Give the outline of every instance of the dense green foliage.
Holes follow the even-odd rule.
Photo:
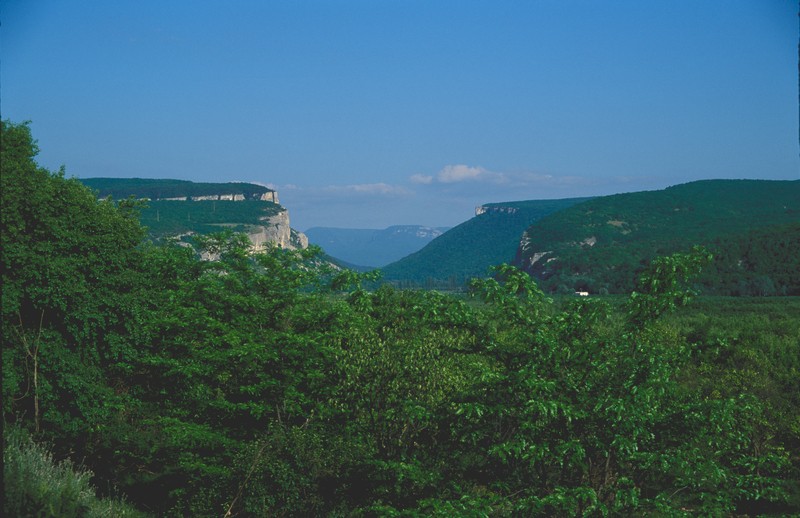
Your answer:
[[[35,443],[22,431],[13,426],[3,429],[3,478],[4,482],[3,499],[3,515],[9,517],[22,517],[29,516],[63,518],[80,517],[99,518],[104,517],[111,518],[142,517],[146,515],[133,508],[118,498],[97,498],[95,489],[89,484],[93,472],[75,467],[69,460],[56,462],[52,454],[40,445]]]
[[[404,286],[451,287],[463,286],[470,278],[485,275],[489,266],[512,261],[523,232],[531,223],[547,215],[586,200],[588,198],[573,198],[571,199],[526,201],[486,204],[487,211],[451,229],[414,254],[382,268],[385,279]]]
[[[132,196],[138,198],[147,198],[153,200],[168,198],[188,197],[227,194],[243,194],[247,199],[251,199],[255,196],[274,191],[266,187],[256,184],[241,182],[217,183],[207,183],[168,179],[112,178],[88,178],[80,181],[97,192],[104,198],[109,196],[115,199],[124,199]]]
[[[800,221],[793,223],[765,227],[739,235],[716,240],[708,247],[713,251],[715,259],[711,266],[697,280],[703,293],[728,295],[747,296],[800,295]]]
[[[624,299],[550,300],[526,273],[505,264],[496,268],[494,278],[473,281],[474,302],[431,291],[399,290],[387,284],[371,292],[361,287],[375,275],[322,269],[314,257],[318,250],[274,250],[250,256],[246,237],[226,232],[199,238],[197,245],[220,259],[202,262],[191,248],[147,242],[130,204],[100,201],[79,183],[37,168],[28,126],[2,123],[3,421],[28,430],[36,441],[47,441],[57,457],[84,461],[101,496],[119,490],[142,511],[161,516],[427,516],[718,515],[765,512],[800,513],[797,372],[800,343],[795,300],[783,311],[716,318],[715,307],[732,313],[740,307],[710,303],[686,314],[690,286],[686,278],[708,264],[708,252],[700,248],[656,259],[642,273],[636,294]],[[35,482],[15,474],[4,483],[24,489]],[[70,496],[64,506],[82,506]]]
[[[717,258],[715,264],[700,281],[705,287],[704,292],[725,295],[800,294],[800,270],[796,251],[800,245],[797,238],[800,221],[800,181],[707,180],[680,185],[663,190],[631,193],[603,197],[560,211],[538,221],[528,228],[515,263],[539,279],[546,291],[570,292],[576,290],[594,292],[628,293],[633,289],[636,276],[654,257],[688,250],[692,245],[701,244],[712,250]]]

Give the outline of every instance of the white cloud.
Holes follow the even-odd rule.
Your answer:
[[[454,165],[447,165],[440,170],[435,176],[420,174],[415,174],[410,177],[411,183],[424,184],[430,184],[434,183],[447,184],[452,184],[464,182],[480,182],[501,184],[505,183],[509,180],[505,174],[491,171],[479,166],[470,166],[462,164],[456,164]]]
[[[382,183],[357,184],[338,186],[335,185],[326,187],[325,190],[329,192],[365,194],[370,195],[383,195],[388,196],[407,195],[412,192],[402,186],[396,186],[380,182]]]
[[[443,183],[453,183],[472,180],[477,180],[490,179],[496,175],[481,167],[472,167],[462,164],[457,165],[446,165],[437,175],[437,181]]]
[[[416,174],[412,175],[409,179],[411,183],[427,185],[455,186],[480,183],[486,189],[491,188],[493,192],[498,193],[507,192],[507,195],[512,196],[520,189],[541,188],[549,188],[588,187],[596,184],[597,180],[592,178],[580,176],[563,176],[531,171],[518,171],[504,172],[492,171],[480,166],[471,166],[463,164],[452,164],[444,166],[436,175]]]
[[[410,181],[413,183],[422,184],[431,184],[433,181],[433,176],[420,174],[415,174],[410,177]]]

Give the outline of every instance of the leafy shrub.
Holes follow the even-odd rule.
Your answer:
[[[57,463],[52,453],[42,446],[37,444],[19,428],[11,427],[4,430],[4,442],[3,461],[4,497],[3,512],[4,516],[13,517],[33,516],[66,518],[73,517],[108,518],[125,517],[141,517],[146,516],[119,499],[113,498],[98,498],[90,482],[93,476],[91,471],[74,466],[68,459]]]

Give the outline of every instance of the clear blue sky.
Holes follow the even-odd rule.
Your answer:
[[[30,120],[41,150],[39,164],[54,170],[65,164],[67,175],[188,179],[196,181],[252,181],[276,187],[294,225],[301,230],[314,226],[381,228],[394,224],[455,225],[473,216],[474,206],[490,202],[582,196],[660,188],[696,179],[717,178],[800,179],[798,135],[798,3],[793,0],[528,0],[524,1],[350,0],[210,1],[4,0],[0,4],[0,109],[5,120]]]

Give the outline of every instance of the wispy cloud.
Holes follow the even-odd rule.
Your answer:
[[[388,183],[373,183],[342,185],[333,185],[325,187],[324,190],[328,192],[341,193],[349,193],[371,195],[394,196],[401,196],[411,194],[411,192],[405,187],[387,184]]]
[[[575,176],[564,176],[527,171],[502,172],[492,171],[480,166],[471,166],[463,164],[445,165],[437,174],[432,175],[417,173],[409,177],[410,183],[425,185],[449,185],[454,186],[458,184],[480,183],[488,186],[493,185],[500,189],[531,187],[551,187],[592,186],[598,184],[598,179],[589,177]]]
[[[433,176],[420,174],[415,174],[410,177],[410,182],[418,184],[431,184],[435,178]]]
[[[378,183],[370,183],[339,185],[315,186],[299,186],[295,184],[287,184],[259,183],[259,184],[278,191],[295,191],[299,194],[315,197],[321,197],[333,195],[341,196],[352,195],[393,196],[406,196],[414,193],[406,187],[380,182]]]
[[[438,172],[436,176],[437,181],[441,183],[455,183],[467,181],[476,181],[498,183],[504,183],[506,180],[505,174],[493,172],[479,166],[470,166],[460,164],[456,165],[448,165]]]
[[[471,166],[463,164],[445,165],[436,175],[414,174],[409,178],[412,183],[426,185],[435,184],[454,184],[466,182],[476,182],[502,184],[508,181],[507,175],[500,173],[488,170],[480,166]]]

